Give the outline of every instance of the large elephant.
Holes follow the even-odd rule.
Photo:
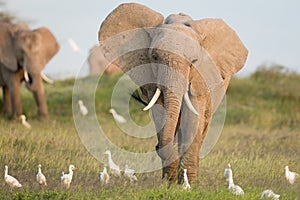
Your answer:
[[[98,33],[98,38],[107,59],[120,67],[138,85],[149,104],[144,110],[152,108],[152,114],[156,127],[158,142],[156,150],[162,161],[162,176],[172,181],[178,180],[181,184],[183,175],[183,168],[187,169],[188,179],[191,181],[195,180],[198,174],[200,149],[211,122],[213,113],[215,112],[226,92],[231,76],[242,68],[246,60],[248,52],[235,32],[222,19],[212,19],[194,20],[189,16],[181,13],[168,16],[165,20],[162,15],[142,5],[134,3],[122,4],[112,11],[102,23]]]
[[[10,22],[2,22],[0,25],[0,86],[2,86],[3,92],[3,110],[5,114],[10,116],[15,119],[22,114],[22,107],[20,89],[21,82],[25,80],[26,88],[32,92],[38,109],[38,113],[41,118],[47,117],[48,111],[42,79],[46,79],[42,72],[43,69],[50,60],[59,50],[59,45],[52,33],[47,28],[43,27],[34,30],[30,30],[28,26],[23,24],[14,24]]]
[[[89,65],[89,69],[90,75],[97,75],[105,73],[106,74],[117,74],[122,72],[122,70],[117,66],[113,64],[109,64],[105,57],[104,56],[101,48],[97,45],[95,45],[90,49],[89,54],[88,61]]]

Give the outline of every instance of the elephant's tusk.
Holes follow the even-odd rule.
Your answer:
[[[154,103],[155,104],[159,97],[161,93],[161,90],[158,88],[157,88],[155,93],[153,97],[149,103],[143,110],[144,111],[146,111],[153,107]]]
[[[49,78],[43,73],[41,71],[41,78],[46,82],[50,84],[53,84],[55,82]]]
[[[28,73],[25,69],[24,72],[24,77],[26,82],[29,82],[30,81]]]
[[[187,106],[194,114],[199,115],[199,114],[192,104],[188,94],[188,92],[186,92],[184,96],[184,99],[187,105]]]

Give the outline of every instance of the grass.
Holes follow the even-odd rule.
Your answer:
[[[103,164],[89,154],[79,138],[74,123],[72,111],[72,95],[74,80],[70,79],[57,82],[53,85],[45,85],[50,116],[49,120],[41,122],[37,119],[36,108],[32,95],[23,88],[22,93],[24,112],[33,128],[29,130],[25,129],[19,122],[11,121],[1,115],[0,120],[0,167],[4,170],[4,165],[9,165],[9,173],[19,179],[23,185],[22,189],[11,190],[4,182],[0,180],[0,199],[241,199],[230,194],[223,178],[223,171],[229,161],[232,166],[235,182],[245,190],[245,195],[242,199],[259,199],[262,191],[269,188],[281,195],[281,199],[291,200],[300,199],[300,183],[299,179],[294,185],[288,185],[284,177],[284,166],[289,165],[291,170],[300,172],[300,94],[299,75],[278,70],[261,68],[249,77],[243,78],[233,78],[227,93],[227,113],[225,125],[220,138],[211,153],[200,161],[199,178],[190,191],[183,191],[180,185],[172,185],[169,189],[167,183],[161,180],[161,171],[156,171],[142,174],[138,174],[138,183],[130,184],[124,179],[111,178],[110,184],[102,187],[99,180],[99,171],[102,170]],[[104,76],[96,91],[96,102],[95,106],[98,118],[108,138],[121,148],[135,152],[143,152],[152,151],[156,143],[156,136],[145,141],[120,134],[108,111],[110,107],[110,97],[114,83],[120,78],[116,76]],[[142,106],[130,99],[130,116],[140,124],[144,124],[150,121],[148,114],[141,112]],[[69,164],[73,164],[78,168],[75,172],[73,181],[69,190],[61,189],[60,176],[62,171],[66,172]],[[42,188],[34,181],[38,163],[42,164],[43,171],[47,178],[48,188]]]

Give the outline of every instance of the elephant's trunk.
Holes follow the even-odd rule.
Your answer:
[[[178,160],[179,159],[177,150],[178,146],[174,141],[177,125],[179,119],[181,103],[181,99],[171,92],[173,91],[167,91],[165,89],[163,93],[164,97],[164,101],[166,112],[166,119],[164,127],[159,135],[159,142],[158,147],[159,145],[158,155],[161,157],[163,166],[163,177],[167,176],[168,180],[175,180],[177,176]]]
[[[164,92],[164,102],[166,110],[166,120],[161,137],[159,142],[160,144],[160,148],[166,147],[169,148],[173,143],[175,133],[180,111],[181,104],[181,100],[178,99],[178,97],[170,92]],[[162,150],[160,153],[161,158],[165,159],[169,159],[171,156],[171,151],[166,150]]]
[[[159,141],[158,147],[159,147],[158,153],[162,160],[163,168],[163,177],[167,176],[168,179],[173,180],[177,179],[177,172],[179,159],[178,152],[178,145],[174,138],[177,130],[182,102],[184,93],[186,92],[187,86],[187,81],[184,75],[173,69],[179,66],[170,66],[170,63],[169,66],[160,66],[158,72],[158,87],[161,89],[163,97],[163,102],[165,110],[165,123],[163,128],[160,132],[158,137]]]

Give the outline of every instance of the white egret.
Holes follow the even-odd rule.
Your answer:
[[[19,118],[21,119],[22,126],[23,125],[27,128],[29,128],[27,129],[31,128],[31,125],[26,121],[26,117],[23,113],[22,116],[21,114]]]
[[[126,119],[115,111],[112,107],[109,111],[113,116],[114,120],[118,122],[119,123],[125,123],[126,121]]]
[[[21,188],[22,186],[16,178],[10,175],[8,175],[8,167],[9,166],[5,165],[5,172],[4,179],[7,184],[12,188]]]
[[[184,172],[183,177],[184,178],[183,189],[188,190],[192,189],[191,188],[191,187],[188,180],[187,173],[187,169],[183,169]]]
[[[108,163],[110,170],[112,174],[113,175],[118,177],[122,176],[121,175],[120,167],[114,163],[114,160],[113,162],[110,150],[106,150],[104,154],[108,155]]]
[[[294,184],[295,180],[299,177],[299,176],[300,175],[295,172],[290,171],[288,166],[285,166],[285,175],[286,179],[290,184]]]
[[[88,114],[88,110],[85,105],[84,105],[82,100],[78,100],[79,108],[82,115],[85,116]]]
[[[45,175],[42,173],[41,168],[41,164],[39,164],[38,167],[38,172],[36,176],[36,181],[41,185],[47,186],[46,179]]]
[[[108,172],[107,174],[107,169],[105,165],[102,172],[100,172],[100,182],[103,184],[108,184],[110,178]]]
[[[226,169],[225,167],[224,174],[224,176],[228,182],[229,183],[228,188],[231,193],[237,195],[244,195],[244,193],[243,189],[239,186],[234,184],[233,179],[233,173],[231,167],[231,166],[229,163]]]
[[[67,188],[69,188],[72,181],[73,175],[73,170],[75,170],[75,166],[73,165],[69,165],[69,172],[68,174],[64,174],[64,172],[62,172],[61,181],[61,182],[63,185],[64,186]]]
[[[263,191],[261,197],[261,199],[266,199],[279,200],[280,196],[279,194],[275,194],[272,190],[268,189],[268,190]]]
[[[137,181],[137,177],[135,175],[135,170],[129,168],[128,165],[125,165],[124,174],[124,176],[130,180],[130,182],[132,182]]]
[[[72,49],[73,52],[75,53],[79,53],[80,51],[80,49],[76,42],[71,38],[69,38],[68,41],[68,43]]]

